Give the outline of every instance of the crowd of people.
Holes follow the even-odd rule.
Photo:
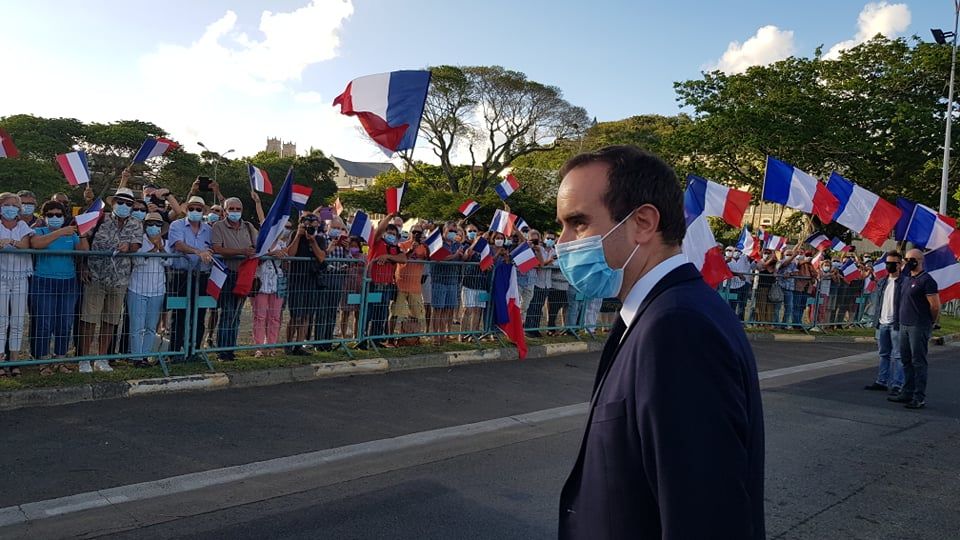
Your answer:
[[[726,246],[724,255],[733,277],[721,283],[720,290],[726,293],[731,306],[741,320],[753,324],[793,328],[826,326],[850,326],[869,322],[876,304],[874,269],[875,258],[870,255],[859,255],[854,251],[831,254],[825,252],[817,253],[799,246],[787,246],[780,250],[764,249],[756,260],[748,258],[738,246]],[[858,271],[851,280],[844,279],[840,269],[849,263],[855,264]]]
[[[171,361],[190,360],[185,351],[214,350],[221,361],[233,361],[240,338],[241,317],[249,297],[252,308],[250,346],[257,357],[279,354],[307,355],[365,335],[356,346],[363,348],[372,343],[388,347],[472,339],[491,333],[491,268],[481,269],[478,242],[486,239],[496,264],[512,264],[511,251],[523,243],[530,245],[537,267],[516,276],[528,335],[559,334],[580,326],[593,330],[616,305],[597,299],[584,301],[570,288],[556,264],[556,234],[525,227],[507,234],[487,230],[472,221],[405,220],[393,214],[381,219],[370,244],[349,233],[351,224],[325,207],[300,214],[259,260],[252,292],[233,295],[242,262],[253,256],[264,213],[257,192],[250,192],[256,208],[246,213],[240,198],[224,196],[215,181],[203,192],[199,180],[182,202],[168,190],[147,182],[138,192],[130,188],[131,173],[125,170],[96,227],[81,234],[70,199],[60,192],[43,201],[30,191],[0,194],[0,346],[9,362],[28,359],[45,360],[40,374],[79,372],[112,371],[111,362],[123,356],[138,367],[152,364],[158,351],[170,351]],[[205,295],[216,258],[228,272],[215,305]],[[425,239],[440,228],[446,257],[431,261]],[[22,369],[0,363],[0,376],[19,376]],[[67,357],[112,357],[72,363]],[[362,333],[360,327],[362,301],[368,304]],[[88,204],[95,199],[89,186],[83,194]],[[364,279],[369,279],[366,299],[360,299]],[[280,334],[286,312],[286,332]]]

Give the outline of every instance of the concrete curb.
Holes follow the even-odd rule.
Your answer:
[[[414,369],[437,368],[494,362],[518,360],[517,350],[512,348],[446,352],[405,357],[357,359],[252,371],[225,372],[108,382],[100,382],[68,387],[33,388],[0,392],[0,410],[10,410],[28,407],[65,405],[80,402],[163,394],[264,386],[356,375],[377,374]],[[528,358],[542,358],[567,354],[603,351],[603,342],[591,341],[549,344],[529,347]]]
[[[771,342],[816,343],[876,343],[876,338],[867,336],[837,336],[802,334],[764,333],[747,333],[748,340],[754,342]],[[934,345],[943,345],[957,341],[960,341],[960,333],[956,333],[943,336],[931,338],[930,342]]]

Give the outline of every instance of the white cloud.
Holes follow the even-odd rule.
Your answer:
[[[825,59],[835,59],[839,57],[841,51],[852,48],[880,34],[888,38],[895,37],[907,30],[911,22],[911,13],[909,8],[905,3],[892,4],[882,1],[867,3],[858,16],[858,30],[854,38],[840,42],[832,46],[824,56]]]
[[[722,56],[710,69],[716,69],[730,74],[741,73],[751,66],[769,64],[791,56],[795,52],[794,33],[790,30],[782,30],[776,26],[768,25],[758,29],[756,34],[742,43],[735,41],[731,42]]]

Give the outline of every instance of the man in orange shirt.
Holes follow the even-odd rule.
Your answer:
[[[404,264],[398,264],[396,274],[397,296],[393,306],[393,315],[401,325],[401,333],[408,334],[422,332],[426,327],[424,303],[422,293],[422,279],[429,254],[427,248],[423,243],[423,231],[421,225],[417,224],[412,227],[410,240],[399,244],[402,253],[406,255],[408,262]],[[407,342],[416,341],[416,338]]]

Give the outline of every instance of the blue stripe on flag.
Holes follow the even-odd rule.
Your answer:
[[[786,204],[789,199],[790,191],[790,186],[792,182],[794,167],[768,155],[763,190],[762,199],[781,204]]]
[[[687,175],[687,187],[684,196],[684,209],[687,226],[705,211],[705,199],[707,187],[707,182],[704,178],[691,174]]]
[[[840,216],[852,195],[854,184],[837,173],[833,172],[830,177],[826,186],[829,191],[836,196],[840,203],[839,207],[833,216],[834,221]]]
[[[398,145],[397,151],[413,148],[415,144],[425,103],[431,75],[430,71],[395,71],[390,74],[386,118],[387,123],[391,126],[397,126],[408,123],[409,127]]]

